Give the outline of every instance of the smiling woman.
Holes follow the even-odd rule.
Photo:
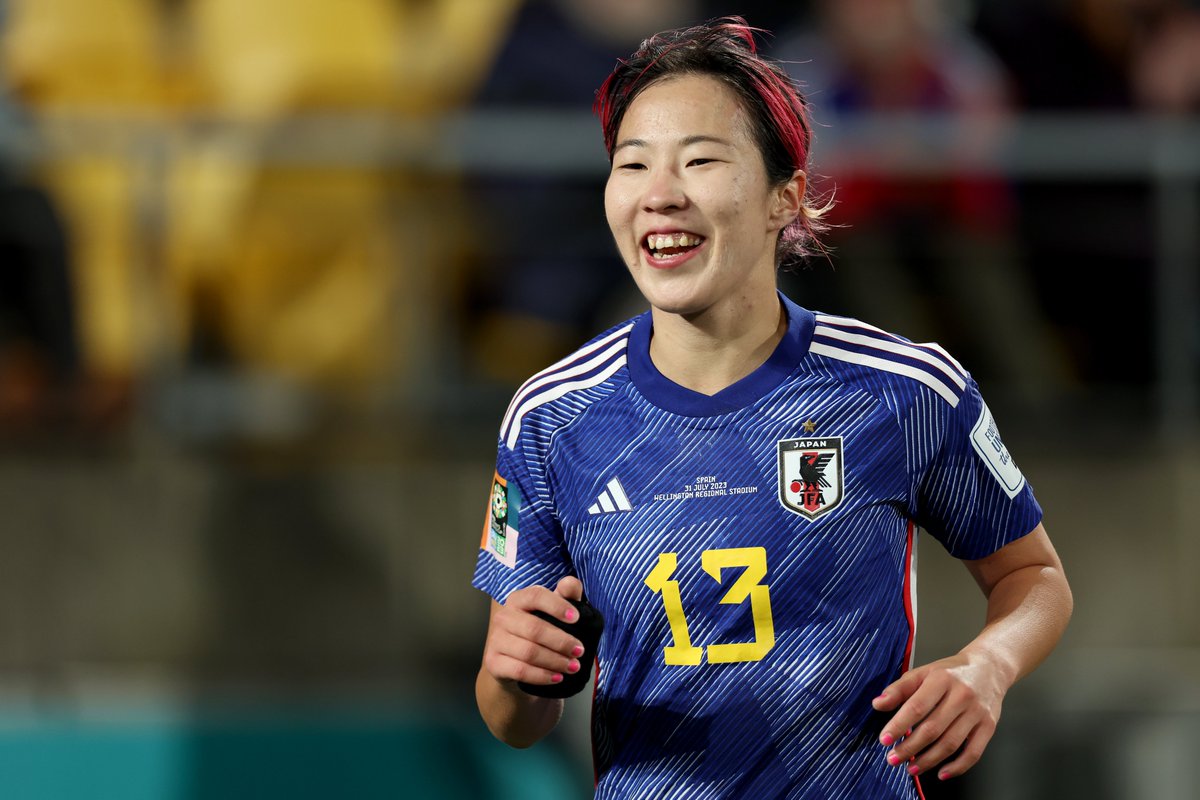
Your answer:
[[[562,684],[592,647],[598,665],[592,721],[598,797],[725,797],[919,798],[918,774],[935,769],[942,780],[969,770],[992,737],[1006,691],[1054,648],[1071,612],[1070,592],[1031,488],[1012,460],[975,383],[956,360],[935,344],[916,344],[853,319],[809,312],[777,291],[777,266],[813,248],[821,214],[807,199],[808,122],[803,99],[778,66],[756,55],[752,28],[733,18],[651,37],[602,85],[596,105],[612,161],[604,204],[617,249],[650,308],[533,377],[519,389],[504,418],[474,584],[491,596],[491,615],[475,692],[480,712],[495,736],[515,746],[529,746],[550,732],[563,712],[563,700],[524,693],[518,685]],[[988,625],[956,655],[913,669],[917,525],[965,563],[988,599]],[[606,620],[598,646],[574,627],[583,595]]]
[[[682,76],[703,76],[720,81],[734,94],[745,130],[760,153],[768,183],[776,188],[792,180],[797,170],[806,170],[811,140],[811,129],[806,102],[784,70],[768,60],[757,57],[752,28],[735,22],[660,33],[647,40],[636,55],[611,74],[598,91],[594,109],[602,123],[606,147],[611,159],[621,144],[639,142],[635,139],[618,141],[623,120],[635,98],[656,82]],[[796,260],[808,253],[822,227],[819,219],[828,208],[802,204],[798,216],[780,232],[778,261]],[[685,137],[685,143],[698,143],[715,138],[718,143],[731,143],[699,132]]]
[[[643,89],[621,120],[605,195],[606,213],[618,248],[640,291],[655,308],[682,315],[732,319],[743,314],[746,297],[753,297],[775,308],[776,244],[780,231],[797,217],[805,183],[804,172],[797,170],[780,186],[771,186],[745,112],[734,91],[718,80],[703,74],[665,78]]]

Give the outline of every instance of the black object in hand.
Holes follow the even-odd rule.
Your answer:
[[[580,617],[573,623],[565,622],[538,610],[532,613],[579,639],[584,648],[584,654],[579,658],[580,668],[576,673],[564,673],[562,681],[554,684],[534,685],[523,682],[517,684],[525,692],[536,696],[561,699],[573,696],[583,690],[589,680],[600,638],[603,631],[604,623],[602,615],[585,600],[575,600],[568,598],[578,611]]]

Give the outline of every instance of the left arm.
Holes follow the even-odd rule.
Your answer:
[[[980,633],[956,655],[910,670],[872,701],[876,711],[897,711],[884,728],[880,740],[885,746],[896,745],[887,755],[890,764],[902,765],[914,776],[945,762],[937,773],[940,780],[962,774],[978,761],[995,730],[1005,694],[1014,683],[1032,671],[1058,643],[1072,613],[1072,595],[1057,554],[1041,523],[1030,533],[982,559],[964,562],[987,598],[986,624]]]

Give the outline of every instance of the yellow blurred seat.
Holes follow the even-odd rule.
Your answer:
[[[158,104],[163,89],[160,44],[160,24],[157,0],[9,0],[3,72],[23,99],[39,107],[144,107]]]
[[[517,4],[511,0],[495,2],[398,3],[393,0],[254,0],[192,0],[196,92],[202,107],[234,125],[215,134],[190,141],[173,162],[168,187],[166,254],[169,302],[175,310],[177,340],[182,347],[205,324],[238,363],[335,389],[361,389],[404,370],[418,334],[406,309],[446,301],[420,292],[434,281],[412,281],[413,270],[439,271],[444,265],[417,260],[421,253],[454,254],[459,248],[404,241],[392,216],[412,192],[433,192],[435,204],[444,205],[445,186],[434,186],[359,157],[366,155],[323,145],[311,164],[278,163],[275,146],[288,140],[289,128],[316,117],[351,119],[365,114],[384,121],[395,113],[433,113],[453,107],[486,62],[500,22]],[[410,74],[411,49],[419,40],[422,51],[441,50],[441,62],[461,56],[455,75],[443,74],[445,93],[418,84],[440,76]],[[450,243],[460,232],[431,219],[419,234]]]
[[[191,3],[196,69],[216,108],[244,119],[271,119],[306,108],[365,108],[390,106],[395,92],[398,22],[392,0],[253,0],[195,0]]]
[[[488,69],[522,0],[232,0],[190,0],[196,67],[216,106],[245,118],[271,118],[305,109],[388,107],[410,114],[436,114],[464,103]]]

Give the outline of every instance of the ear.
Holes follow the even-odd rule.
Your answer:
[[[773,229],[782,230],[802,213],[807,181],[806,173],[801,170],[796,170],[788,181],[775,189],[770,219]]]

